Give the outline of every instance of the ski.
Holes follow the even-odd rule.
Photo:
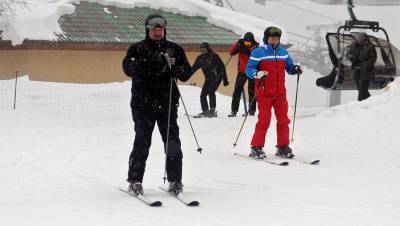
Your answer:
[[[318,165],[320,162],[320,160],[316,160],[310,161],[298,159],[295,157],[294,156],[293,160],[299,162],[306,164],[314,165]]]
[[[280,158],[281,158],[293,161],[299,162],[304,164],[317,165],[320,163],[320,160],[316,160],[310,161],[296,158],[296,156],[292,158],[286,158],[278,155],[274,155],[276,156]]]
[[[124,189],[120,188],[118,188],[119,190],[132,196],[139,200],[148,206],[154,207],[158,207],[162,206],[162,202],[160,201],[154,201],[149,199],[143,195],[136,195]]]
[[[193,118],[209,118],[205,115],[197,115],[183,114],[186,116]]]
[[[193,118],[209,118],[206,116],[192,115],[194,116],[190,116]]]
[[[191,200],[184,196],[184,194],[182,192],[179,194],[177,196],[170,193],[167,188],[160,186],[159,185],[159,189],[167,193],[172,197],[176,199],[185,205],[188,206],[192,207],[199,206],[200,203],[199,202],[195,200]]]
[[[233,154],[235,155],[243,158],[250,159],[258,161],[263,161],[269,164],[282,166],[286,166],[289,165],[289,162],[285,161],[281,162],[275,162],[265,158],[261,159],[254,158],[247,155],[236,153]]]
[[[197,115],[183,114],[186,116],[193,118],[215,118],[218,116],[211,116],[201,115]]]

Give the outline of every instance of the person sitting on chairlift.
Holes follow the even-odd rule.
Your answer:
[[[352,64],[352,76],[357,86],[358,92],[358,101],[364,100],[371,96],[368,90],[372,79],[374,78],[374,74],[375,64],[377,58],[377,54],[374,45],[370,42],[367,34],[362,32],[355,37],[355,41],[350,45],[350,48],[346,56],[348,60],[350,60]]]

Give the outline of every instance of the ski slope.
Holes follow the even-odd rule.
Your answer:
[[[400,108],[400,81],[395,81],[388,92],[374,96],[364,102],[354,102],[324,110],[315,116],[306,115],[307,109],[300,109],[296,123],[295,142],[291,145],[298,158],[311,160],[320,159],[322,164],[314,166],[293,162],[284,167],[233,156],[233,143],[242,122],[242,117],[230,118],[226,117],[229,110],[220,107],[230,105],[230,98],[218,95],[219,118],[191,119],[203,153],[199,154],[181,105],[179,121],[184,156],[183,163],[183,179],[185,194],[200,201],[202,206],[195,208],[186,207],[156,188],[163,183],[164,157],[160,134],[155,129],[144,180],[145,194],[164,202],[164,207],[158,208],[147,207],[128,195],[117,190],[117,186],[126,186],[127,167],[134,136],[133,125],[129,111],[116,108],[115,112],[98,113],[71,107],[69,113],[52,112],[51,107],[44,113],[39,105],[31,105],[30,110],[0,110],[0,224],[9,226],[54,225],[66,226],[131,225],[139,226],[162,225],[181,226],[185,225],[236,226],[249,225],[300,226],[375,225],[394,226],[400,224],[400,164],[398,135]],[[256,119],[249,116],[236,148],[239,153],[247,154]],[[103,97],[83,91],[88,89],[102,92],[106,89],[86,84],[86,89],[73,89],[83,99],[88,98],[101,109]],[[273,119],[265,147],[269,160],[279,160],[273,156],[276,137],[275,124]],[[187,105],[198,104],[199,88],[180,86]],[[129,106],[129,82],[112,84],[103,84],[103,88],[109,86],[119,87],[116,91],[126,103],[119,104]],[[46,95],[60,98],[50,92],[42,94],[39,89],[31,89],[28,98],[47,99]],[[70,84],[47,84],[41,85],[65,87]],[[62,99],[52,102],[56,107],[62,104]],[[196,109],[189,108],[192,114]]]

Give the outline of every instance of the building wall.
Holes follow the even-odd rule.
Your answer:
[[[129,80],[122,71],[121,63],[125,55],[125,51],[99,51],[43,50],[2,50],[0,53],[0,79],[9,79],[15,77],[16,70],[20,74],[29,74],[30,80],[41,81],[77,83],[98,83],[119,82]],[[228,78],[230,84],[227,88],[221,84],[218,91],[226,96],[232,94],[237,72],[237,58],[235,55],[231,60],[227,68]],[[195,85],[201,87],[204,81],[204,77],[200,69],[191,77],[193,78],[182,84]],[[188,59],[192,65],[200,52],[187,52]],[[225,63],[227,62],[230,56],[227,52],[218,52]]]
[[[13,51],[1,50],[0,53],[0,80],[5,79],[9,79],[14,78],[16,74],[16,71],[18,71],[17,73],[22,74],[27,70],[26,66],[27,68],[28,55],[21,51]]]

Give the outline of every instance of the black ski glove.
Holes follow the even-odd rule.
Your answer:
[[[293,67],[293,71],[292,69],[293,74],[301,75],[303,72],[303,70],[301,66],[300,65],[296,65]]]
[[[169,53],[163,53],[164,62],[168,65],[168,67],[172,68],[175,67],[175,63],[176,61],[174,57],[171,57],[167,54]]]
[[[241,47],[244,46],[244,40],[243,39],[239,39],[237,43],[237,47]]]

